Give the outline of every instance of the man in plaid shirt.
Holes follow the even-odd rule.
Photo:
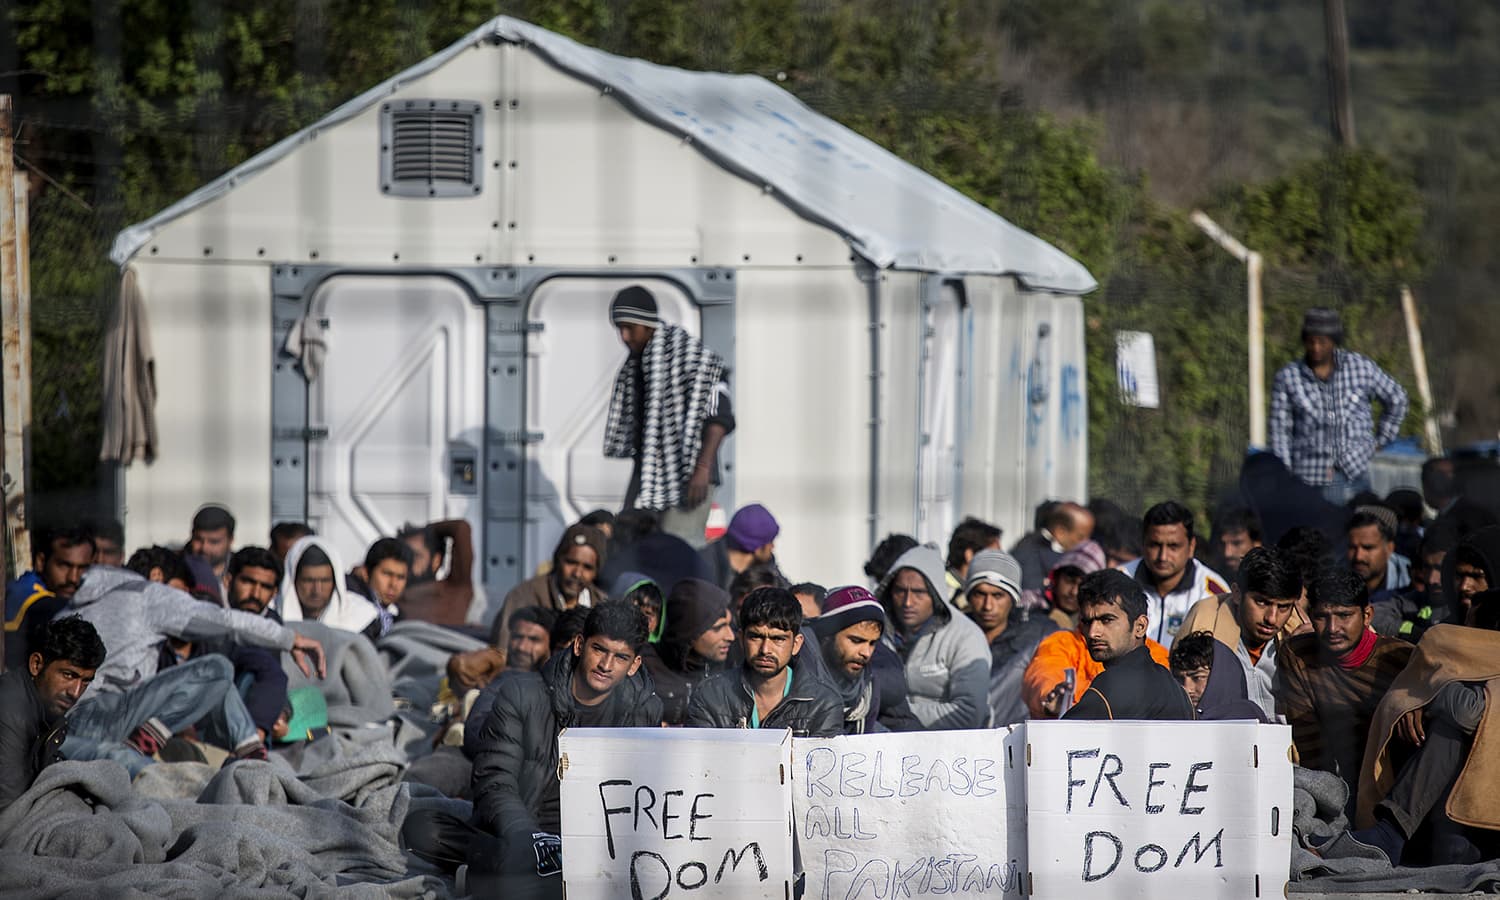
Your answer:
[[[1339,348],[1344,334],[1337,311],[1314,307],[1305,313],[1302,335],[1305,358],[1285,365],[1276,375],[1272,389],[1269,424],[1271,449],[1301,481],[1321,489],[1326,499],[1340,506],[1368,486],[1367,468],[1376,449],[1394,439],[1408,410],[1408,396],[1399,383],[1366,356]],[[1372,433],[1371,399],[1379,400],[1383,412]]]

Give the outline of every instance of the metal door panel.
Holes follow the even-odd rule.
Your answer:
[[[472,484],[456,483],[449,470],[454,447],[483,446],[485,333],[483,310],[459,282],[434,276],[335,276],[319,287],[311,302],[309,314],[327,320],[327,352],[320,372],[308,388],[308,420],[310,429],[308,523],[355,565],[375,538],[394,534],[404,522],[422,523],[448,518],[469,518],[478,542],[484,528],[479,503],[483,467],[474,466]]]

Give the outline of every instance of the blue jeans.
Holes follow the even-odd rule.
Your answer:
[[[1348,478],[1342,470],[1335,468],[1332,483],[1318,487],[1326,501],[1343,508],[1358,493],[1369,490],[1370,484],[1367,472],[1353,479]]]
[[[122,742],[152,717],[174,734],[205,719],[207,733],[232,749],[259,738],[255,725],[234,685],[232,664],[222,655],[210,654],[164,670],[131,689],[121,692],[102,692],[78,704],[69,715],[69,733],[62,749],[65,758],[83,760],[107,758],[121,762],[134,775],[152,762]]]

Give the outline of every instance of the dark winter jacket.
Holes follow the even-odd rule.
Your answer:
[[[1041,591],[1045,585],[1046,578],[1055,566],[1062,553],[1054,548],[1051,540],[1039,532],[1030,532],[1025,535],[1012,546],[1010,553],[1022,567],[1022,589]]]
[[[790,729],[795,737],[833,737],[844,733],[844,713],[842,700],[836,690],[818,677],[812,667],[798,664],[795,658],[790,667],[792,682],[788,693],[775,708],[762,719],[759,728]],[[694,695],[687,713],[686,724],[690,727],[729,728],[748,728],[754,707],[754,697],[742,667],[721,673],[708,681]]]
[[[875,700],[877,704],[876,719],[882,730],[894,732],[921,731],[925,728],[910,707],[904,663],[894,650],[880,642],[875,648],[869,666],[874,684]]]
[[[1206,720],[1245,720],[1266,721],[1266,714],[1258,705],[1249,699],[1247,682],[1243,664],[1233,649],[1223,642],[1215,639],[1209,677],[1196,708],[1198,718]]]
[[[1107,663],[1104,671],[1094,678],[1081,700],[1064,715],[1065,719],[1091,720],[1120,719],[1169,721],[1194,720],[1195,710],[1185,691],[1166,668],[1155,661],[1146,646],[1142,645]]]
[[[660,532],[647,535],[629,544],[611,544],[606,561],[597,578],[599,584],[610,585],[625,572],[639,572],[655,581],[665,596],[670,594],[679,581],[693,578],[711,580],[710,570],[694,547],[675,535]]]
[[[1464,606],[1456,584],[1456,566],[1460,553],[1476,555],[1483,563],[1483,567],[1490,589],[1500,588],[1500,526],[1490,526],[1474,532],[1463,538],[1456,547],[1444,557],[1442,572],[1443,593],[1449,604],[1450,610],[1447,621],[1452,624],[1464,624],[1468,611]]]
[[[0,675],[0,814],[29,789],[43,768],[62,759],[61,748],[67,732],[66,717],[50,720],[27,667],[19,666]]]
[[[1023,675],[1043,638],[1060,629],[1057,623],[1041,613],[1027,615],[1025,610],[1016,609],[1005,631],[990,642],[991,662],[988,697],[991,714],[990,726],[998,728],[1026,720],[1028,711],[1022,689]]]
[[[720,619],[729,608],[729,595],[718,587],[700,579],[686,579],[667,596],[663,611],[665,625],[661,639],[642,653],[663,707],[663,721],[669,725],[683,725],[693,693],[707,680],[725,669],[725,664],[709,662],[692,650],[692,644]]]
[[[516,831],[560,833],[559,765],[558,733],[574,723],[577,707],[570,687],[577,658],[572,652],[558,652],[537,672],[507,670],[498,675],[494,702],[477,739],[472,780],[475,825],[495,835]],[[661,722],[661,703],[654,695],[650,676],[642,669],[619,684],[602,702],[599,718],[590,723],[597,727],[656,727]]]

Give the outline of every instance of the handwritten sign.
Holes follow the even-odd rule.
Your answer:
[[[796,836],[806,879],[803,896],[812,900],[845,900],[949,894],[999,898],[1023,897],[1026,850],[1024,794],[1024,745],[1019,731],[999,730],[866,735],[793,741],[792,791]]]
[[[791,762],[791,738],[787,731],[695,729],[567,729],[559,736],[563,877],[568,900],[629,897],[633,900],[667,900],[671,898],[784,898],[790,895],[793,868],[790,828],[791,804],[787,783]]]
[[[1028,761],[1026,781],[1032,890],[1036,899],[1057,898],[1195,896],[1281,896],[1289,872],[1291,811],[1291,767],[1287,757],[1289,728],[1252,723],[1032,722],[1027,724]]]

